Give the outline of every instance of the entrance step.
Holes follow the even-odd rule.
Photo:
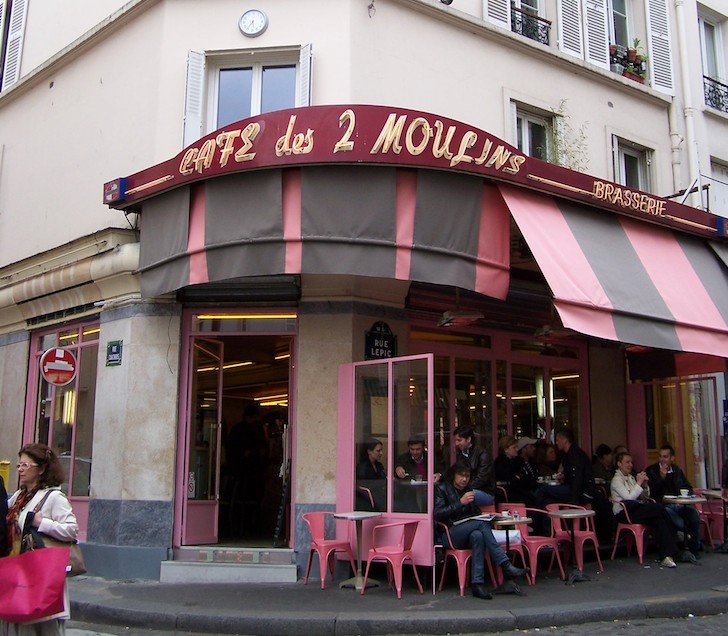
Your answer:
[[[295,555],[293,549],[269,548],[242,548],[211,546],[196,546],[176,549],[172,550],[172,560],[161,562],[160,582],[168,583],[295,583],[297,579],[297,567],[295,563]]]

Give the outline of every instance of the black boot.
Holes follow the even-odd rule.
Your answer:
[[[529,570],[515,567],[510,561],[505,563],[501,566],[505,579],[510,579],[521,578],[525,577]]]
[[[488,600],[492,599],[492,595],[486,588],[483,584],[472,584],[471,589],[472,595],[477,598]]]

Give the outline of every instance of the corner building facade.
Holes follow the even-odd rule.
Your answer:
[[[422,565],[427,549],[432,483],[424,496],[402,489],[391,480],[396,456],[417,436],[427,440],[430,463],[448,464],[453,427],[469,422],[493,451],[502,434],[550,439],[565,424],[586,450],[600,443],[627,443],[639,466],[654,461],[660,444],[669,441],[696,487],[716,485],[723,456],[722,422],[728,349],[728,252],[718,186],[727,125],[720,101],[708,97],[681,65],[697,68],[704,63],[674,47],[683,28],[691,42],[724,27],[716,7],[631,4],[628,32],[647,46],[647,62],[642,83],[617,72],[608,43],[625,39],[607,2],[602,22],[604,41],[595,40],[597,16],[578,13],[580,40],[556,42],[564,5],[545,2],[534,12],[493,1],[257,2],[267,19],[263,32],[252,37],[239,28],[244,8],[224,0],[206,4],[167,1],[102,2],[98,13],[61,17],[31,0],[3,7],[9,29],[4,44],[0,121],[5,135],[0,169],[0,450],[11,462],[22,442],[46,441],[59,452],[68,470],[67,487],[81,524],[91,573],[122,578],[191,576],[193,554],[241,565],[230,575],[227,567],[196,575],[213,581],[246,576],[243,566],[252,561],[284,561],[284,581],[306,562],[308,535],[300,516],[310,509],[351,510],[366,486],[355,482],[357,455],[369,437],[381,439],[388,479],[376,505],[390,518],[420,518]],[[67,349],[75,356],[77,373],[69,384],[55,385],[41,371],[41,356],[47,349]]]

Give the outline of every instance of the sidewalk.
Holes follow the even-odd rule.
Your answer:
[[[420,569],[426,594],[418,594],[410,571],[405,570],[405,585],[401,601],[385,585],[367,590],[365,596],[327,581],[326,590],[321,590],[318,581],[290,584],[163,584],[151,581],[115,581],[92,577],[77,577],[69,580],[73,621],[185,632],[266,635],[438,634],[501,631],[612,620],[728,613],[728,554],[705,553],[699,566],[680,564],[675,570],[660,568],[651,552],[642,567],[635,556],[610,561],[607,554],[603,555],[604,572],[597,574],[597,562],[586,562],[585,572],[591,576],[591,581],[568,586],[558,579],[558,568],[547,577],[540,572],[535,586],[521,585],[526,596],[498,595],[489,601],[459,596],[454,567],[449,567],[445,590],[432,596],[428,570]],[[383,569],[376,573],[386,579]]]

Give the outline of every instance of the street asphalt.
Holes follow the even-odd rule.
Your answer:
[[[728,612],[728,554],[706,552],[698,565],[679,563],[677,569],[660,568],[653,552],[646,555],[644,565],[640,565],[636,556],[626,557],[622,548],[613,562],[606,551],[602,553],[604,572],[599,572],[596,560],[587,560],[584,571],[592,580],[568,585],[559,579],[557,567],[549,575],[542,566],[535,586],[521,585],[524,595],[496,594],[492,600],[474,599],[468,592],[460,598],[453,566],[449,566],[443,591],[432,595],[428,569],[419,569],[426,592],[420,596],[409,568],[405,567],[403,597],[398,600],[394,591],[387,588],[385,570],[375,572],[386,581],[380,587],[368,589],[364,595],[328,580],[324,591],[317,580],[287,584],[172,584],[138,580],[111,580],[83,575],[69,580],[73,621],[175,632],[253,635],[297,635],[470,634],[646,618],[681,618]]]

